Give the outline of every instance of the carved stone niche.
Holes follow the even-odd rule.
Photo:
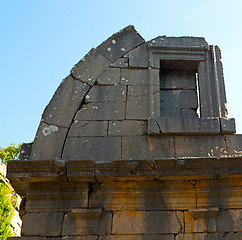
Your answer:
[[[216,46],[209,46],[203,38],[189,37],[182,37],[178,38],[170,37],[158,37],[148,43],[149,59],[149,108],[148,131],[148,135],[163,134],[228,134],[235,133],[235,123],[234,119],[228,119],[227,114],[226,99],[220,49]]]

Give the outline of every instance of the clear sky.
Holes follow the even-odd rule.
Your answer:
[[[0,147],[6,147],[13,142],[17,143],[33,141],[42,113],[61,81],[68,75],[71,68],[76,63],[92,48],[97,46],[114,33],[132,23],[146,41],[161,35],[174,36],[203,36],[209,44],[218,45],[222,51],[223,62],[228,104],[229,116],[236,119],[237,133],[242,133],[242,76],[240,76],[242,65],[241,59],[242,53],[242,0],[236,0],[148,0],[87,0],[0,0],[0,70],[1,74],[0,97]]]

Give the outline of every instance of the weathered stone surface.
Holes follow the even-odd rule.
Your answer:
[[[126,55],[129,59],[129,67],[136,68],[148,68],[149,66],[148,50],[147,45],[148,44],[144,43],[143,44],[134,49],[127,54]]]
[[[160,93],[161,102],[160,107],[163,108],[169,108],[167,107],[176,108],[188,108],[197,109],[198,105],[197,100],[197,94],[195,90],[161,90]]]
[[[63,236],[68,235],[76,236],[77,235],[102,235],[109,234],[111,231],[111,224],[112,216],[111,212],[103,211],[100,209],[73,209],[71,213],[67,213],[64,218],[62,233]]]
[[[146,69],[121,69],[121,85],[143,85],[147,86],[148,84],[148,70]]]
[[[115,61],[115,62],[111,64],[111,67],[118,68],[128,68],[129,64],[129,58],[125,57],[121,58],[120,58]]]
[[[23,216],[23,223],[22,230],[21,232],[22,236],[59,236],[61,235],[61,231],[63,219],[64,215],[63,212],[44,212],[40,213],[27,213],[27,214]]]
[[[198,113],[197,112],[199,111],[192,109],[186,109],[182,108],[184,109],[180,109],[180,113],[181,117],[186,118],[196,118],[198,117]]]
[[[124,86],[98,86],[96,85],[92,87],[88,94],[85,98],[85,103],[98,102],[109,102],[122,101],[126,101],[126,87]]]
[[[161,137],[163,138],[155,137],[137,136],[133,137],[131,136],[129,137],[123,137],[122,140],[122,159],[125,160],[141,160],[141,159],[145,160],[166,159],[175,157],[175,149],[174,140],[172,136],[170,137]]]
[[[191,213],[185,212],[185,232],[189,233],[202,232],[224,232],[241,231],[242,229],[242,224],[240,220],[242,216],[242,211],[241,209],[231,210],[224,210],[220,209],[218,214],[216,218],[205,218],[193,219],[190,214]]]
[[[196,184],[197,207],[200,208],[211,208],[215,207],[222,208],[242,208],[242,183],[241,178],[236,179],[232,178],[233,179],[218,179],[199,181]]]
[[[145,120],[148,118],[148,106],[149,108],[148,101],[148,95],[142,95],[138,96],[128,96],[127,99],[126,115],[126,119],[130,119]]]
[[[30,159],[33,160],[53,160],[61,158],[62,150],[65,139],[67,134],[68,128],[60,127],[53,125],[49,125],[43,122],[41,122],[38,129],[34,142],[32,146],[31,156]]]
[[[66,143],[64,148],[63,157],[64,159],[77,160],[93,160],[97,162],[105,162],[119,160],[121,159],[121,137],[81,137],[79,138],[67,138]]]
[[[182,136],[175,136],[175,145],[176,157],[208,157],[219,157],[224,154],[224,151],[227,151],[226,145],[223,137],[219,135],[211,136],[206,135],[204,136],[188,136],[190,137]]]
[[[21,146],[19,158],[21,160],[26,160],[30,158],[32,147],[33,143],[23,143]]]
[[[62,237],[48,237],[47,239],[50,240],[96,240],[99,238],[96,236],[73,236],[75,237],[69,236],[66,236]],[[46,238],[47,237],[36,237],[30,236],[32,237],[9,237],[8,240],[46,240]]]
[[[218,240],[223,239],[218,237],[220,236],[216,233],[197,233],[195,234],[178,234],[175,238],[175,240]]]
[[[75,137],[92,136],[107,136],[108,125],[108,121],[79,121],[77,120],[73,122],[73,123],[68,134],[68,137]]]
[[[161,233],[159,234],[166,233],[179,233],[184,227],[183,216],[183,212],[153,211],[119,211],[114,214],[113,219],[113,224],[112,233],[117,234],[148,234]]]
[[[194,71],[174,70],[167,70],[167,69],[160,72],[160,88],[163,89],[169,89],[167,90],[176,89],[192,89],[196,90],[196,80]]]
[[[242,232],[230,232],[232,233],[227,233],[222,235],[221,233],[221,235],[223,238],[223,240],[235,240],[242,239]]]
[[[222,133],[227,134],[232,134],[236,132],[235,121],[235,119],[231,118],[233,119],[220,118],[221,129]]]
[[[63,81],[57,89],[53,97],[45,109],[41,120],[50,125],[60,126],[65,127],[69,127],[73,119],[75,114],[80,107],[84,98],[84,97],[89,90],[90,86],[78,80],[76,80],[71,76],[69,76],[63,80]]]
[[[234,135],[226,135],[224,136],[226,143],[227,148],[227,152],[224,152],[224,156],[225,155],[240,156],[242,155],[242,134],[238,134]]]
[[[121,120],[125,119],[125,103],[124,101],[122,102],[94,102],[87,104],[83,105],[83,106],[77,113],[75,120],[88,120],[86,121],[93,120]]]
[[[118,235],[102,236],[98,239],[103,240],[174,240],[174,235],[172,234],[167,235],[155,234],[147,235],[149,234],[145,235]]]
[[[73,67],[71,71],[71,75],[75,78],[80,80],[90,85],[93,85],[100,74],[110,66],[111,62],[101,54],[95,49],[92,49],[88,54]]]
[[[126,136],[145,135],[145,134],[147,130],[147,125],[146,121],[137,121],[129,120],[125,120],[123,121],[109,121],[108,134],[108,135],[113,136]]]
[[[89,190],[88,183],[77,183],[73,184],[67,183],[58,183],[60,184],[52,183],[31,183],[28,189],[27,198],[28,200],[25,207],[27,212],[38,212],[47,211],[51,212],[56,211],[69,211],[73,208],[86,208],[88,205],[88,192]]]
[[[148,92],[149,90],[147,86],[128,86],[128,96],[139,96],[146,95],[150,94]]]
[[[113,35],[100,45],[98,46],[97,51],[98,51],[104,56],[108,59],[113,62],[117,60],[117,59],[121,57],[128,52],[144,42],[144,40],[137,32],[134,27],[130,25],[130,26],[127,27],[118,32]]]
[[[169,118],[164,117],[160,117],[160,118],[153,119],[149,119],[149,122],[154,121],[156,121],[159,127],[160,133],[163,134],[199,134],[220,134],[220,123],[218,118],[209,119],[203,118],[183,118],[167,117]]]
[[[111,85],[118,85],[120,82],[120,69],[118,68],[108,68],[108,69],[100,74],[97,79],[97,85],[102,85],[106,86]]]
[[[132,182],[105,182],[96,187],[90,196],[89,205],[90,208],[99,208],[111,210],[122,210],[120,211],[129,210],[144,210],[148,211],[153,210],[182,210],[186,209],[195,208],[196,204],[195,187],[188,181],[182,181],[178,182],[174,181],[165,181],[167,182],[157,181]]]

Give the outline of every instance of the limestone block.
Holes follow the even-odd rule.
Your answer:
[[[148,118],[148,113],[149,101],[148,103],[149,96],[147,95],[141,95],[139,96],[128,96],[127,99],[126,115],[126,119],[130,119],[145,120]]]
[[[225,155],[240,156],[242,155],[242,134],[237,134],[235,135],[226,135],[224,136],[228,150],[228,153],[224,152],[224,156]]]
[[[148,84],[148,69],[121,69],[121,85],[140,85],[147,86]]]
[[[224,118],[220,118],[220,121],[222,133],[227,134],[232,134],[236,132],[235,119],[231,118],[231,119]]]
[[[144,235],[118,235],[102,236],[98,239],[101,240],[174,240],[174,235],[172,234],[167,235],[159,234],[149,234],[151,235],[146,234]]]
[[[71,70],[71,75],[75,78],[90,85],[94,84],[97,78],[101,73],[102,72],[108,68],[111,63],[110,61],[101,54],[95,49],[91,49],[89,53],[85,55],[85,57],[78,62]]]
[[[196,110],[192,109],[186,109],[182,108],[181,110],[180,108],[180,113],[181,117],[186,118],[198,118],[198,115]]]
[[[103,211],[100,209],[72,209],[72,211],[66,214],[64,218],[62,233],[62,235],[70,235],[74,236],[79,235],[103,235],[108,234],[112,231],[111,230],[112,212]]]
[[[108,68],[108,69],[100,74],[97,79],[97,85],[102,85],[106,86],[111,85],[116,85],[120,83],[120,69],[118,68]]]
[[[64,159],[77,160],[93,160],[97,162],[105,162],[117,160],[121,159],[121,137],[81,137],[79,138],[67,138],[66,143],[64,148],[63,157]]]
[[[125,102],[123,101],[119,102],[94,102],[87,104],[83,105],[81,109],[77,112],[75,119],[76,120],[88,120],[86,121],[93,120],[121,120],[125,118]]]
[[[24,236],[59,236],[61,235],[61,231],[64,214],[61,212],[43,212],[41,213],[28,213],[23,216],[23,223],[21,235]]]
[[[97,50],[104,56],[108,59],[113,62],[117,60],[117,59],[121,57],[128,52],[144,42],[144,40],[137,32],[134,27],[130,25],[131,26],[129,26],[114,34],[104,42],[100,45],[98,46]]]
[[[183,216],[183,212],[165,211],[119,211],[114,214],[113,219],[113,224],[112,233],[115,234],[153,234],[157,233],[161,234],[168,233],[179,233],[184,227]]]
[[[223,234],[223,240],[237,240],[242,239],[242,232],[229,232],[231,233]]]
[[[147,122],[145,121],[137,121],[129,120],[126,120],[122,121],[109,121],[108,134],[110,136],[124,136],[145,135],[145,134],[147,130]]]
[[[234,178],[230,179],[218,179],[198,181],[196,184],[197,208],[209,208],[213,207],[226,208],[242,208],[242,183],[241,178]],[[230,169],[228,167],[227,171],[228,175],[230,173]],[[222,163],[220,163],[220,167],[222,167]],[[235,165],[232,162],[231,165]]]
[[[136,136],[134,137],[132,136],[122,137],[122,159],[125,160],[147,160],[164,159],[171,158],[175,157],[175,148],[173,136],[154,137],[140,136]]]
[[[205,118],[187,118],[163,117],[159,117],[161,118],[156,118],[156,121],[159,127],[162,134],[185,134],[197,134],[195,133],[204,134],[219,134],[220,132],[220,123],[218,118],[207,119]]]
[[[185,212],[185,231],[186,233],[207,232],[227,232],[238,231],[242,231],[242,224],[240,220],[242,216],[242,211],[241,209],[231,210],[224,210],[220,209],[218,214],[216,218],[204,218],[194,219],[192,218],[190,213],[189,212]]]
[[[52,125],[65,127],[69,127],[73,119],[75,114],[80,107],[84,97],[90,88],[90,86],[78,80],[76,80],[71,76],[69,76],[63,80],[63,81],[57,89],[53,97],[45,109],[41,120],[48,124]]]
[[[108,122],[109,121],[79,121],[77,120],[73,122],[73,123],[68,134],[68,137],[75,137],[92,136],[107,136]]]
[[[132,86],[128,86],[128,96],[137,96],[148,95],[149,93],[149,91],[148,86],[136,86],[130,85]]]
[[[173,108],[169,107],[167,108],[161,108],[160,111],[160,115],[161,117],[170,118],[180,118],[181,116],[181,109],[179,108]]]
[[[132,50],[127,54],[126,55],[129,59],[129,67],[136,68],[148,68],[149,66],[149,54],[147,46],[147,43],[143,43],[143,44]]]
[[[172,37],[160,36],[153,39],[148,42],[149,46],[157,46],[155,47],[162,46],[166,46],[168,47],[173,46],[180,47],[178,46],[187,47],[194,47],[198,48],[199,47],[207,49],[208,48],[208,44],[207,43],[203,37]]]
[[[188,108],[197,109],[198,105],[197,100],[197,94],[195,90],[161,90],[160,93],[160,97],[161,101],[160,106],[162,108],[169,108],[167,107],[176,108]]]
[[[175,238],[175,240],[219,240],[222,238],[219,238],[219,234],[217,233],[197,233],[195,234],[178,234]]]
[[[129,64],[129,59],[127,57],[123,57],[118,59],[113,63],[112,62],[111,67],[116,68],[128,68]]]
[[[38,212],[47,211],[51,212],[56,211],[68,211],[72,208],[82,207],[84,208],[88,206],[88,192],[89,190],[88,183],[77,183],[73,184],[65,183],[31,183],[28,190],[27,197],[26,208],[25,206],[27,212]]]
[[[67,176],[69,180],[70,181],[74,181],[79,182],[77,181],[91,182],[95,182],[94,169],[94,161],[88,161],[86,160],[82,161],[72,160],[68,160],[67,163]]]
[[[186,156],[193,157],[218,157],[222,155],[227,150],[225,142],[223,137],[219,135],[210,136],[208,135],[201,136],[175,136],[175,142],[176,156],[179,157],[188,157]]]
[[[195,75],[194,71],[170,70],[162,70],[160,74],[160,88],[163,89],[192,89],[196,90],[196,86]]]
[[[61,158],[62,150],[68,129],[69,128],[60,127],[53,125],[49,125],[43,122],[41,122],[38,129],[34,142],[32,146],[31,156],[31,160],[53,160]]]
[[[143,182],[105,182],[101,184],[96,188],[95,188],[90,197],[89,204],[89,208],[99,208],[111,210],[144,210],[148,211],[153,210],[178,210],[194,208],[196,207],[196,203],[195,188],[190,182],[186,181],[182,181],[178,182],[174,181],[145,181]]]
[[[96,85],[92,87],[88,94],[85,98],[85,103],[98,102],[117,102],[126,101],[126,87],[124,86],[100,86]]]

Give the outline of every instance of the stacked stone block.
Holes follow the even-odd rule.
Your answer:
[[[159,239],[172,240],[241,239],[242,226],[240,222],[242,208],[241,204],[242,152],[241,135],[235,135],[234,120],[226,117],[226,104],[219,48],[208,45],[203,38],[184,37],[178,38],[161,36],[147,42],[137,33],[133,26],[129,26],[108,39],[95,49],[91,50],[84,58],[73,67],[70,74],[60,85],[44,112],[33,144],[22,146],[27,149],[18,162],[10,163],[8,176],[19,193],[26,196],[26,213],[23,217],[22,240],[62,239],[83,240],[154,240]],[[201,108],[198,116],[198,102]]]

